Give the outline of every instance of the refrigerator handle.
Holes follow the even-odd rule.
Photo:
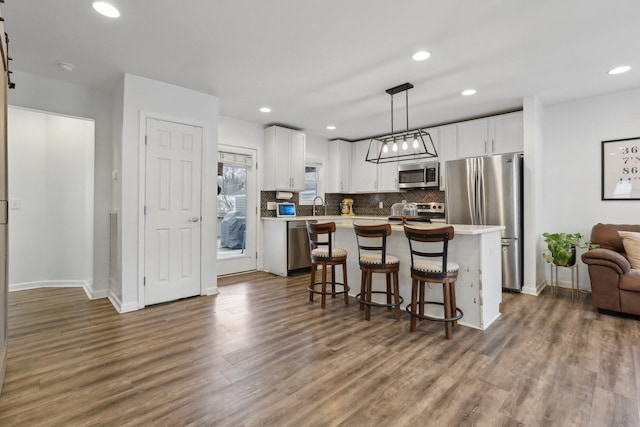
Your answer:
[[[484,190],[483,177],[482,162],[478,159],[476,159],[476,170],[475,177],[476,183],[475,196],[476,216],[475,225],[484,225]]]
[[[470,213],[471,224],[476,226],[477,222],[477,175],[476,164],[475,159],[468,159],[467,162],[467,184],[468,188]]]

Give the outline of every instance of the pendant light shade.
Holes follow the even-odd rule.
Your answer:
[[[426,130],[422,129],[409,130],[408,90],[414,87],[411,83],[407,83],[388,89],[385,92],[391,96],[391,134],[378,137],[371,138],[367,155],[365,161],[373,163],[386,163],[409,159],[415,160],[438,157],[436,149],[430,134]],[[401,92],[405,92],[406,106],[406,131],[394,132],[394,110],[393,99],[394,95]],[[388,147],[388,143],[392,145],[391,151]],[[411,148],[408,146],[411,141]]]

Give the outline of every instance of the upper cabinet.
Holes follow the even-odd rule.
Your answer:
[[[455,160],[457,157],[457,124],[452,124],[450,125],[440,126],[438,129],[438,143],[439,176],[439,190],[445,191],[446,162],[450,160]]]
[[[265,129],[264,185],[262,190],[282,190],[299,191],[304,190],[305,158],[305,144],[306,138],[304,133],[290,129],[277,126],[272,126]]]
[[[365,161],[370,145],[370,139],[353,142],[352,174],[353,180],[352,178],[351,192],[370,192],[378,190],[377,164]],[[377,143],[374,141],[371,145],[371,150],[377,150]]]
[[[458,157],[462,158],[469,157],[523,151],[523,115],[521,111],[513,113],[505,114],[458,123],[457,128]]]
[[[327,192],[351,192],[352,150],[353,144],[347,141],[339,140],[329,141],[328,154],[328,187]]]
[[[446,162],[460,158],[524,151],[523,112],[515,112],[425,129],[431,136],[438,154],[437,160],[440,168],[439,190],[445,191]],[[398,164],[427,161],[431,159],[408,158],[395,162],[375,164],[365,161],[370,147],[372,151],[378,150],[379,146],[375,140],[372,145],[369,139],[352,143],[336,140],[329,143],[329,192],[389,192],[398,191],[397,174]],[[372,153],[371,158],[377,153]]]
[[[524,150],[523,112],[519,112],[490,117],[489,121],[493,154],[509,153],[514,152],[520,152]]]

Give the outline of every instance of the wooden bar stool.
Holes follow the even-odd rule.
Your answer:
[[[409,243],[411,258],[412,295],[411,304],[406,306],[406,311],[411,315],[410,332],[415,332],[417,319],[423,319],[444,322],[446,338],[452,340],[452,329],[463,316],[463,312],[456,307],[455,284],[458,274],[459,266],[456,262],[448,261],[447,257],[448,243],[454,236],[454,229],[450,226],[433,229],[426,229],[414,228],[404,225],[404,231]],[[443,283],[443,302],[433,301],[425,301],[425,283]],[[425,306],[433,304],[443,306],[444,315],[441,317],[425,314]]]
[[[326,303],[326,295],[331,295],[334,299],[336,295],[344,294],[344,302],[348,305],[348,293],[349,289],[347,277],[347,268],[346,264],[347,256],[347,251],[343,249],[333,247],[332,236],[336,229],[335,222],[319,223],[307,221],[306,224],[310,245],[311,266],[309,291],[309,300],[313,301],[314,294],[321,294],[321,307],[324,308]],[[335,265],[342,265],[343,275],[343,283],[337,283],[335,277]],[[318,265],[322,266],[322,281],[317,283],[315,280]],[[327,270],[331,266],[331,290],[327,292]],[[342,290],[336,290],[336,285],[340,286]],[[321,291],[315,288],[321,284]]]
[[[400,307],[404,300],[399,293],[398,276],[400,261],[397,256],[388,254],[386,250],[386,238],[392,233],[390,224],[371,225],[367,226],[354,224],[354,229],[357,239],[359,255],[359,263],[361,271],[361,292],[355,296],[360,305],[360,310],[364,309],[366,320],[370,320],[371,306],[394,308],[396,321],[400,318]],[[386,291],[373,291],[372,273],[384,273],[386,277]],[[386,304],[372,301],[372,294],[386,294]],[[393,292],[390,286],[393,277]]]

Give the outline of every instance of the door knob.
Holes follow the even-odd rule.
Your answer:
[[[199,222],[200,218],[196,216],[192,217],[190,220],[189,218],[189,222],[193,222],[195,223]]]

